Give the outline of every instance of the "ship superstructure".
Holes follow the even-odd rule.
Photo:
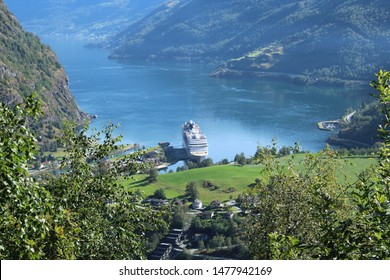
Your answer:
[[[202,133],[198,124],[191,120],[184,123],[182,127],[183,139],[183,144],[187,151],[188,155],[191,160],[200,161],[204,159],[208,156],[208,146],[207,137]]]

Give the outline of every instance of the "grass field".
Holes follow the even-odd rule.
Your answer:
[[[123,183],[128,190],[135,191],[139,189],[147,196],[153,194],[155,190],[163,188],[168,199],[184,196],[186,184],[192,181],[196,183],[199,194],[201,200],[206,204],[216,199],[223,201],[236,198],[238,195],[248,189],[250,185],[254,183],[256,178],[261,178],[261,173],[262,167],[259,165],[248,165],[244,166],[230,165],[217,165],[212,167],[195,169],[174,173],[163,174],[159,175],[156,182],[149,184],[147,180],[147,175],[137,175]],[[371,157],[356,157],[352,158],[339,159],[341,166],[338,176],[341,183],[346,180],[344,174],[346,175],[348,183],[351,183],[357,179],[357,175],[371,165],[376,164],[376,159]],[[202,183],[207,180],[220,188],[214,190],[210,190],[202,187]],[[303,157],[297,157],[295,160],[299,163]]]
[[[58,148],[56,152],[45,152],[44,155],[47,156],[51,154],[55,156],[54,157],[58,160],[62,160],[63,158],[66,154],[66,153],[64,148]]]

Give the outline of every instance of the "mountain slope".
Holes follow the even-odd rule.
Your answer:
[[[20,1],[6,0],[8,7],[17,17],[26,29],[40,35],[61,36],[68,36],[73,38],[77,38],[100,41],[120,31],[146,14],[165,0],[150,0],[146,1],[130,0],[74,0],[70,1],[56,0],[26,0]]]
[[[374,145],[378,142],[382,142],[382,140],[378,138],[378,130],[379,126],[383,126],[385,124],[385,120],[383,115],[380,111],[380,107],[379,102],[375,101],[371,103],[364,103],[353,115],[350,119],[349,123],[343,125],[341,130],[337,134],[332,136],[328,138],[327,143],[334,145],[343,147],[348,148],[365,147],[369,147]]]
[[[48,46],[41,44],[38,38],[31,33],[24,32],[22,28],[14,17],[7,9],[2,0],[0,0],[0,101],[11,106],[18,103],[22,102],[24,97],[36,91],[40,99],[44,114],[43,118],[40,122],[33,124],[34,130],[39,133],[42,138],[50,138],[46,133],[51,130],[50,134],[62,127],[63,120],[68,120],[77,122],[81,122],[87,116],[80,111],[74,99],[69,90],[68,83],[68,79],[63,68],[58,61],[55,55]]]
[[[365,1],[361,0],[311,0],[297,1],[289,0],[273,1],[239,0],[229,1],[185,0],[172,1],[119,34],[112,42],[112,57],[119,59],[138,57],[206,61],[222,65],[212,73],[218,77],[232,75],[253,75],[258,76],[285,73],[306,83],[325,81],[336,82],[343,80],[369,80],[380,66],[390,67],[390,2],[386,0]]]

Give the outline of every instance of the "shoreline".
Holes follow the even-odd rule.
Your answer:
[[[321,77],[313,77],[309,75],[277,72],[257,71],[233,69],[227,67],[221,66],[216,68],[209,73],[209,77],[216,78],[221,78],[225,79],[232,78],[243,78],[245,77],[262,79],[260,78],[276,79],[278,80],[283,79],[304,85],[327,85],[349,87],[358,88],[366,85],[366,81],[361,79],[347,80],[347,79],[332,77],[325,76]]]
[[[336,120],[324,121],[321,121],[317,123],[317,127],[321,130],[332,131],[336,129],[338,125],[339,128],[340,126],[340,119]]]
[[[338,137],[340,136],[335,135],[331,136],[326,140],[326,143],[340,147],[348,149],[359,148],[369,148],[373,146],[368,144],[350,139],[342,138]]]

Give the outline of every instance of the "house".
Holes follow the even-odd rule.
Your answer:
[[[201,240],[206,241],[210,238],[209,237],[207,234],[203,234],[197,233],[195,235],[194,233],[193,240],[195,241],[199,241]]]
[[[212,219],[215,215],[216,214],[212,211],[207,211],[209,212],[205,212],[201,213],[201,218],[204,219]]]
[[[225,206],[218,200],[215,200],[210,203],[210,208],[221,208]]]
[[[160,207],[165,205],[168,204],[168,201],[164,199],[149,199],[148,201],[152,206],[156,207]]]
[[[229,211],[225,213],[224,216],[226,219],[232,219],[234,215],[235,214],[231,211]]]
[[[160,244],[153,252],[149,258],[153,260],[160,260],[169,259],[169,257],[172,251],[173,246],[171,245],[173,244],[165,243],[160,243]]]
[[[192,205],[192,208],[195,209],[201,209],[203,205],[201,200],[197,199],[196,198]]]
[[[177,255],[181,253],[183,251],[180,247],[181,242],[185,238],[183,229],[172,229],[169,234],[162,239],[162,241],[156,249],[150,254],[149,259],[154,260],[163,260],[173,258]]]

